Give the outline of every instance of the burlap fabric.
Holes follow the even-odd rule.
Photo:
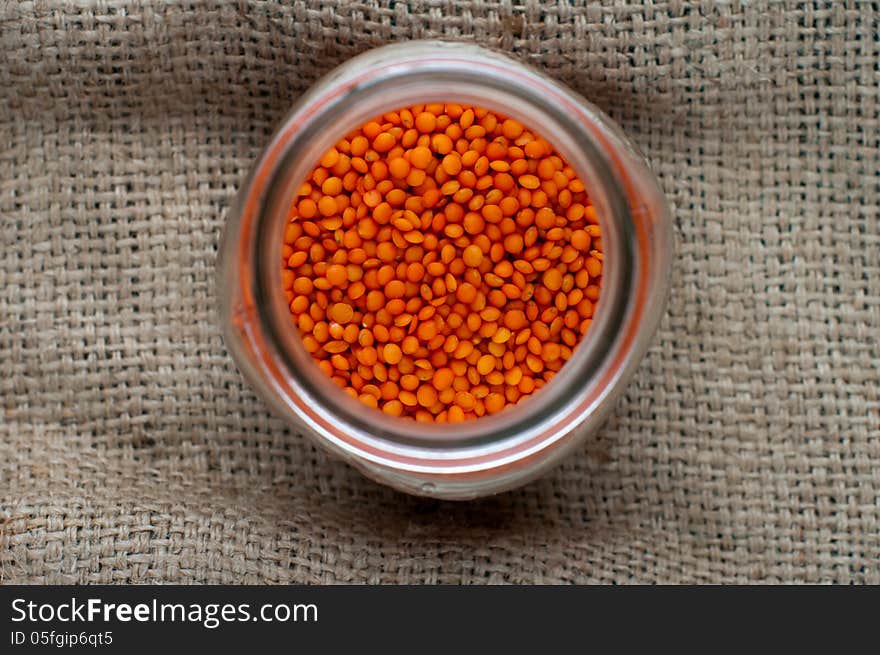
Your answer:
[[[266,582],[880,582],[880,273],[877,4],[853,2],[650,2],[643,5],[492,2],[256,2],[110,0],[69,2],[2,2],[0,66],[0,392],[0,571],[3,583]],[[239,377],[215,326],[213,269],[218,237],[230,198],[279,117],[319,75],[358,52],[390,41],[441,36],[498,47],[566,82],[605,109],[643,147],[674,207],[677,254],[670,305],[654,345],[605,430],[551,474],[519,491],[466,505],[414,499],[380,487],[325,455],[273,417]]]

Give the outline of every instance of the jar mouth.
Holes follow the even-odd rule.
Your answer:
[[[479,48],[435,43],[424,45],[424,53],[410,44],[405,57],[393,57],[396,45],[378,49],[349,62],[316,85],[295,106],[260,159],[251,177],[246,204],[258,215],[254,241],[256,268],[250,291],[268,349],[288,387],[279,392],[299,418],[338,447],[374,461],[403,457],[413,462],[468,458],[474,463],[490,457],[497,466],[499,450],[523,456],[523,448],[539,449],[566,434],[600,404],[617,377],[607,378],[597,390],[597,374],[604,368],[628,319],[637,268],[632,218],[627,196],[598,130],[588,129],[593,118],[583,110],[582,101],[563,88],[524,67]],[[602,289],[591,326],[555,377],[531,397],[497,414],[455,424],[430,424],[389,416],[348,396],[321,371],[303,345],[286,303],[281,277],[281,237],[293,195],[323,152],[354,128],[377,115],[416,103],[449,101],[484,106],[516,119],[536,130],[564,156],[580,176],[598,213],[605,254]],[[478,64],[473,61],[474,50],[482,57]]]

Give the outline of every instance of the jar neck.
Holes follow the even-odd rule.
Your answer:
[[[317,84],[298,103],[273,138],[239,196],[237,242],[233,246],[241,298],[241,321],[251,353],[252,372],[281,413],[315,431],[330,448],[361,461],[397,470],[446,476],[525,466],[529,458],[566,441],[573,429],[588,417],[599,421],[596,409],[603,406],[637,353],[630,337],[644,308],[634,307],[652,245],[639,235],[632,208],[641,205],[638,177],[643,176],[622,141],[604,123],[600,112],[547,78],[506,59],[474,46],[412,43],[386,47],[357,58]],[[347,397],[323,374],[305,350],[289,316],[279,266],[283,228],[296,189],[323,152],[354,127],[379,114],[411,104],[450,100],[493,108],[539,131],[571,163],[585,184],[598,211],[606,257],[603,273],[603,291],[590,329],[565,366],[538,394],[498,414],[450,426],[428,425],[386,416]]]

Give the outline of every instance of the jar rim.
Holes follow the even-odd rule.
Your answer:
[[[640,263],[635,252],[632,218],[624,189],[608,152],[621,144],[603,142],[601,130],[587,129],[602,117],[598,110],[545,76],[507,58],[477,46],[436,42],[409,43],[378,48],[348,62],[315,85],[289,114],[256,165],[239,208],[257,218],[254,244],[257,269],[248,290],[266,335],[267,359],[273,360],[271,376],[292,386],[280,390],[288,409],[338,451],[393,468],[429,472],[460,472],[499,467],[527,457],[570,435],[583,418],[598,408],[623,371],[612,371],[597,388],[597,373],[608,370],[608,363],[633,312],[632,291]],[[430,425],[387,416],[348,397],[317,368],[295,334],[280,286],[280,243],[279,215],[286,213],[295,188],[324,150],[364,119],[427,99],[422,85],[427,75],[434,86],[439,81],[468,91],[456,94],[445,89],[437,100],[459,100],[479,88],[487,100],[472,103],[493,108],[533,126],[562,152],[586,182],[591,197],[602,198],[605,210],[598,212],[607,253],[602,292],[593,324],[557,375],[532,397],[498,414],[454,425]],[[343,122],[346,106],[370,107],[368,116],[355,116],[351,109]],[[364,100],[381,96],[385,105],[381,112]],[[509,103],[502,109],[493,99],[503,99]],[[276,247],[279,257],[264,256]],[[548,122],[535,126],[535,115]],[[421,100],[406,101],[418,92]],[[527,104],[534,113],[522,115]]]

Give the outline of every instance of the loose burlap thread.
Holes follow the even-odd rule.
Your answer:
[[[3,3],[0,9],[0,398],[0,580],[4,583],[215,583],[880,582],[880,303],[878,7],[876,3],[663,1],[635,4],[488,1],[326,2],[104,0],[75,2]],[[644,150],[674,208],[677,252],[668,312],[646,358],[606,427],[552,473],[522,489],[477,502],[456,504],[407,497],[367,481],[274,418],[243,381],[224,348],[215,319],[213,271],[218,238],[230,199],[273,127],[301,92],[320,75],[358,52],[392,41],[433,36],[496,47],[568,84],[607,111]]]

